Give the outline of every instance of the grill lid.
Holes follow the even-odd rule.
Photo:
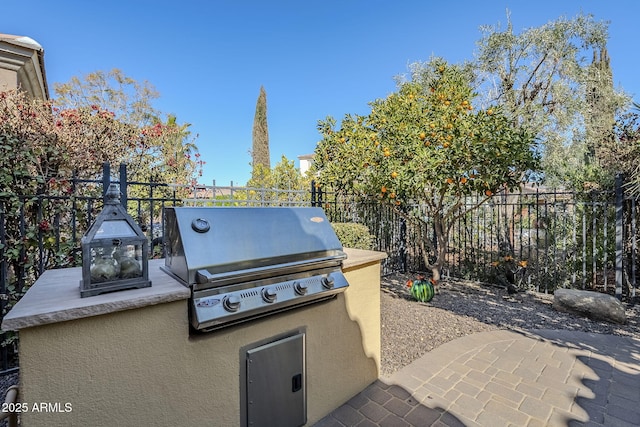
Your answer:
[[[234,281],[255,279],[275,274],[285,274],[330,264],[339,265],[346,255],[338,238],[321,208],[280,207],[257,208],[207,207],[174,207],[165,209],[165,238],[166,252],[165,265],[170,272],[188,285],[203,284],[210,287],[213,283],[220,285]]]

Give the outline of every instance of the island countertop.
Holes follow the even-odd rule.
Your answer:
[[[84,298],[80,297],[79,285],[82,274],[82,267],[46,270],[36,282],[4,318],[2,322],[2,330],[18,330],[31,327],[100,315],[176,301],[187,300],[190,296],[190,289],[160,269],[164,264],[164,259],[149,260],[149,278],[152,283],[152,287],[116,291]],[[348,258],[343,262],[343,269],[348,270],[366,264],[377,262],[387,257],[385,253],[372,251],[344,248]]]
[[[2,330],[19,330],[24,328],[105,314],[157,304],[189,299],[190,295],[190,289],[159,269],[164,265],[164,259],[149,260],[149,279],[152,283],[151,287],[136,289],[122,290],[84,298],[80,297],[80,282],[82,275],[82,267],[46,270],[22,298],[2,320]]]

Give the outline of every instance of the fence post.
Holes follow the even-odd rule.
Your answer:
[[[128,183],[127,178],[126,164],[122,163],[119,166],[120,193],[121,204],[126,210],[128,201],[127,198],[128,193],[127,188]]]
[[[617,173],[615,177],[615,185],[616,207],[615,220],[616,224],[615,241],[615,253],[616,257],[615,262],[615,278],[616,284],[615,295],[620,301],[622,298],[623,272],[623,247],[624,243],[623,236],[624,227],[623,220],[624,196],[623,181],[623,176],[621,173]]]
[[[105,198],[110,184],[110,165],[108,162],[104,162],[103,165],[103,177],[102,181],[103,189],[103,193],[102,191],[103,198]]]
[[[311,185],[311,206],[314,207],[322,207],[323,203],[323,194],[322,189],[318,186],[316,184],[315,180],[312,180]]]
[[[400,237],[399,235],[400,243],[399,254],[400,258],[402,273],[406,273],[408,265],[407,260],[407,253],[406,249],[407,245],[407,226],[405,218],[401,216],[400,219]]]

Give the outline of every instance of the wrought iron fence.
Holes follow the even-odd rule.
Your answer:
[[[515,268],[512,279],[518,286],[543,292],[551,292],[558,287],[574,287],[599,290],[630,298],[636,298],[636,266],[638,262],[638,212],[636,200],[624,197],[621,181],[616,193],[591,193],[587,195],[529,189],[517,193],[501,194],[462,217],[452,226],[444,275],[487,281],[498,281],[496,262],[512,256]],[[153,257],[162,257],[163,208],[169,206],[321,206],[332,222],[354,222],[365,224],[376,238],[375,249],[388,253],[381,273],[426,271],[426,261],[433,261],[433,254],[423,254],[420,239],[434,239],[430,218],[423,214],[420,221],[408,221],[394,207],[351,196],[324,192],[312,184],[311,189],[293,189],[281,190],[238,187],[201,186],[195,187],[127,181],[125,167],[112,180],[120,184],[122,202],[148,235]],[[0,195],[0,308],[2,317],[46,269],[80,266],[80,239],[102,207],[102,196],[112,179],[110,167],[105,165],[103,179],[80,179],[75,177],[68,182],[68,191],[61,195]],[[16,336],[2,331],[0,351],[0,373],[12,372],[17,366]],[[473,206],[478,200],[470,197],[465,203]],[[419,205],[408,208],[420,210]]]
[[[443,275],[447,276],[502,283],[506,280],[520,288],[549,293],[560,287],[569,287],[598,290],[627,298],[636,298],[638,253],[638,212],[636,199],[623,196],[623,181],[619,181],[615,192],[593,192],[585,194],[525,187],[518,193],[502,193],[462,216],[452,225]],[[376,237],[376,249],[387,252],[389,257],[383,265],[383,275],[399,271],[426,271],[427,261],[433,262],[435,254],[422,252],[418,239],[429,239],[436,244],[431,220],[419,205],[404,207],[422,220],[407,222],[401,213],[392,207],[342,194],[321,192],[315,189],[313,200],[314,205],[324,207],[331,221],[351,221],[365,224]],[[478,205],[478,197],[471,197],[465,200],[464,209]]]
[[[0,320],[46,269],[81,266],[81,251],[80,240],[103,206],[103,195],[112,181],[120,185],[121,202],[138,222],[150,240],[150,253],[152,257],[163,257],[163,209],[167,206],[310,206],[312,194],[306,189],[265,189],[241,187],[197,186],[187,186],[136,182],[128,181],[124,165],[112,176],[110,165],[104,164],[102,179],[84,179],[77,177],[62,181],[65,189],[55,194],[21,195],[10,194],[0,195]],[[17,368],[17,334],[3,331],[0,335],[0,373],[9,373]]]

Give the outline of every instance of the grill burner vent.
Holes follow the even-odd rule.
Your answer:
[[[257,291],[252,291],[248,292],[242,293],[240,295],[241,298],[248,298],[250,297],[259,295]]]

